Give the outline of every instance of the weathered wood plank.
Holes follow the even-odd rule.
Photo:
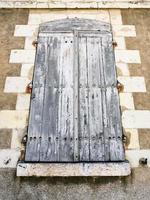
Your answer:
[[[47,81],[45,95],[44,103],[45,109],[45,113],[43,119],[43,129],[42,129],[44,137],[43,142],[43,147],[41,148],[42,152],[45,148],[44,156],[46,156],[42,159],[41,157],[41,161],[49,161],[53,160],[54,161],[58,161],[59,159],[59,140],[55,138],[58,138],[58,128],[57,124],[58,120],[58,110],[59,102],[58,104],[59,94],[59,71],[58,67],[59,59],[59,52],[61,45],[60,38],[55,35],[52,35],[49,39],[48,43],[49,49],[47,60],[48,66],[47,77]],[[47,143],[44,142],[47,141]]]
[[[119,100],[117,88],[109,87],[108,87],[106,91],[106,101],[107,109],[109,116],[108,114],[109,127],[110,129],[109,134],[107,137],[110,150],[109,149],[110,155],[110,159],[111,161],[124,160],[124,151],[122,141],[122,132],[121,121],[119,105]]]
[[[73,161],[73,132],[74,134],[73,125],[73,75],[73,35],[69,37],[67,37],[61,38],[61,49],[60,51],[61,57],[60,61],[59,66],[61,72],[59,78],[60,82],[58,87],[62,88],[61,91],[59,98],[59,107],[58,113],[59,111],[58,120],[58,130],[60,134],[60,150],[59,148],[60,155],[59,160],[62,161]]]
[[[100,63],[99,54],[99,46],[100,38],[90,36],[87,37],[87,58],[88,78],[88,83],[89,93],[88,97],[89,105],[88,104],[89,110],[89,128],[90,148],[90,161],[102,161],[103,159],[103,146],[102,142],[103,138],[103,130],[102,111],[101,91],[100,87],[102,86],[101,83]]]
[[[90,148],[89,139],[90,141],[89,134],[89,105],[88,94],[89,96],[88,88],[80,88],[79,99],[79,145],[80,161],[88,161],[91,159],[89,158],[90,152]]]
[[[61,32],[65,31],[82,30],[88,30],[86,31],[93,30],[100,30],[98,31],[104,34],[106,33],[110,33],[111,27],[111,25],[109,23],[101,22],[98,20],[85,19],[73,18],[65,18],[67,19],[60,20],[56,20],[44,23],[43,22],[40,26],[39,32],[42,33],[53,31],[57,31]]]
[[[89,92],[89,119],[90,123],[89,127],[90,141],[90,161],[103,161],[104,159],[104,147],[103,142],[104,138],[103,123],[102,116],[103,118],[102,107],[101,90],[100,88],[91,88]]]
[[[53,35],[50,40],[49,46],[51,47],[50,52],[48,58],[48,64],[49,72],[48,70],[47,80],[44,103],[45,107],[45,111],[43,119],[43,128],[42,130],[45,137],[43,141],[43,145],[41,151],[45,150],[44,154],[44,158],[41,158],[41,161],[72,161],[73,157],[73,97],[73,37],[69,37],[64,35],[58,35],[60,36]]]
[[[82,37],[80,33],[79,38],[79,45],[78,49],[79,57],[79,147],[80,157],[80,161],[89,161],[89,117],[88,98],[88,85],[87,58],[87,39],[86,37]]]
[[[33,90],[31,98],[31,104],[29,121],[28,136],[28,140],[27,144],[25,160],[28,161],[39,161],[39,151],[41,143],[41,130],[42,122],[43,110],[44,98],[45,80],[45,76],[47,64],[46,62],[47,56],[47,38],[42,38],[41,36],[38,41],[38,46],[36,56],[35,65],[35,69],[33,81]]]
[[[105,81],[105,86],[112,86],[112,85],[116,86],[116,80],[117,82],[116,75],[116,70],[115,61],[114,52],[112,44],[112,37],[105,35],[102,39],[102,51],[104,70],[104,74],[103,74]]]

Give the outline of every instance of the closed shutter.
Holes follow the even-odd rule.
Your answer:
[[[120,114],[118,92],[116,86],[116,78],[114,54],[112,46],[112,35],[109,33],[103,34],[99,31],[88,31],[75,30],[68,32],[49,32],[39,35],[33,82],[33,88],[31,100],[27,145],[26,150],[25,161],[44,162],[69,162],[124,161],[124,151],[122,141],[122,132]]]

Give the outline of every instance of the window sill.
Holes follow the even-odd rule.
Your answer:
[[[102,176],[126,176],[130,175],[131,171],[130,163],[127,161],[123,162],[119,162],[101,163],[21,163],[23,162],[18,163],[17,168],[17,176],[34,176],[41,177],[41,176],[45,177],[49,176],[50,177],[57,176],[61,177],[78,176],[93,176],[97,177]]]

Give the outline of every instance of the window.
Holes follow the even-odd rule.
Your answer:
[[[116,85],[117,84],[114,54],[112,44],[111,25],[94,20],[74,19],[66,19],[45,23],[40,26],[38,40],[33,81],[33,88],[31,98],[31,103],[30,112],[28,134],[25,161],[30,162],[87,162],[124,161],[125,159],[122,141],[122,131],[118,93]]]

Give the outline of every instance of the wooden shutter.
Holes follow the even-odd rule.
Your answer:
[[[32,93],[27,145],[26,150],[25,161],[44,162],[78,162],[114,161],[124,161],[124,151],[122,141],[122,132],[120,114],[118,92],[116,86],[116,78],[114,54],[112,46],[112,35],[108,33],[103,34],[99,31],[89,31],[73,30],[68,32],[57,31],[44,33],[39,36],[37,50],[33,83],[33,89]]]
[[[118,93],[116,86],[116,78],[115,65],[114,54],[112,46],[112,39],[110,35],[104,35],[89,33],[91,34],[81,33],[79,35],[79,109],[79,125],[80,149],[79,147],[81,161],[115,161],[124,159],[124,155],[122,143],[122,131],[120,119],[120,115]]]

